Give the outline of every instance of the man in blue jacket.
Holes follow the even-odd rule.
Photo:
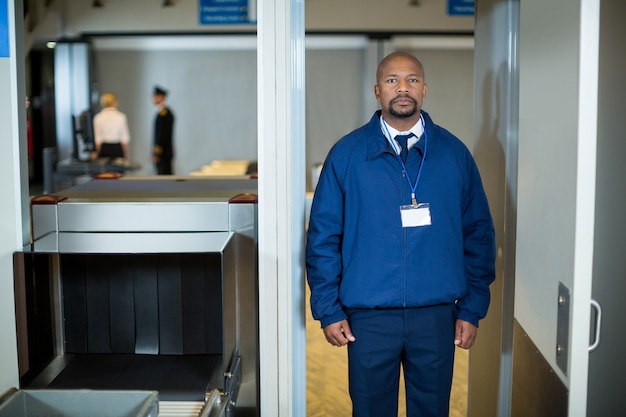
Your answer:
[[[397,415],[400,364],[404,371],[408,417],[448,417],[455,345],[468,350],[476,339],[478,323],[486,314],[490,299],[489,285],[495,278],[495,239],[492,219],[478,170],[469,150],[459,139],[435,123],[421,108],[427,91],[423,65],[411,53],[395,52],[384,58],[378,66],[374,91],[381,108],[368,123],[345,136],[334,145],[326,158],[314,196],[307,239],[307,276],[310,288],[313,318],[320,321],[327,341],[335,346],[348,345],[349,385],[354,417],[385,417]]]

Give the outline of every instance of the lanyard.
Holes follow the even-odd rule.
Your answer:
[[[411,202],[414,207],[417,207],[417,203],[415,191],[416,191],[421,175],[425,160],[427,152],[428,139],[423,118],[420,114],[420,118],[422,125],[423,129],[424,141],[424,151],[423,155],[417,175],[416,180],[414,184],[412,184],[407,170],[404,162],[400,156],[397,151],[397,145],[393,139],[392,139],[386,122],[383,117],[383,124],[386,130],[387,134],[387,139],[393,148],[396,152],[396,156],[400,162],[404,171],[407,181],[411,190]]]

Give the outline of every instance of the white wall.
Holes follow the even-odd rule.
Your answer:
[[[175,174],[186,175],[215,159],[256,159],[257,124],[256,81],[256,50],[226,51],[190,51],[182,50],[161,50],[127,51],[100,50],[96,54],[96,69],[100,92],[114,92],[118,97],[121,111],[127,114],[131,135],[130,158],[143,167],[137,174],[154,174],[150,159],[152,148],[156,110],[152,102],[153,87],[158,84],[169,91],[167,101],[175,116],[174,137],[175,160],[174,164]]]
[[[160,84],[169,90],[168,103],[175,115],[175,173],[185,175],[216,159],[257,159],[256,54],[253,39],[247,41],[248,46],[233,47],[236,50],[223,50],[223,44],[243,42],[241,38],[212,37],[207,45],[197,49],[176,38],[163,41],[166,45],[150,42],[150,48],[140,42],[143,38],[94,38],[96,76],[101,92],[114,92],[118,96],[121,111],[127,114],[131,132],[131,159],[143,166],[136,174],[153,174],[150,157],[155,111],[150,99],[153,85]],[[372,101],[375,79],[364,79],[367,41],[363,40],[355,46],[351,37],[334,37],[335,45],[327,39],[321,47],[319,37],[312,36],[306,58],[307,144],[306,162],[308,183],[311,190],[310,169],[314,163],[322,162],[331,146],[342,136],[366,122],[376,109],[375,103],[364,112],[362,103]],[[409,48],[424,62],[429,90],[424,109],[430,113],[434,120],[454,133],[473,147],[473,52],[470,45],[443,48],[420,43],[418,38],[415,47]],[[220,49],[211,45],[222,42]]]

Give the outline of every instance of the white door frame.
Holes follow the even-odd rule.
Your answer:
[[[306,415],[306,365],[304,295],[304,256],[305,170],[304,29],[304,0],[259,0],[257,7],[258,15],[257,36],[258,104],[259,226],[259,292],[260,396],[261,416],[298,417]]]

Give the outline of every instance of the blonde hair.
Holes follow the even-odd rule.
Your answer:
[[[100,101],[101,105],[103,108],[112,107],[116,107],[117,105],[117,100],[116,96],[112,93],[104,93],[101,97]]]

